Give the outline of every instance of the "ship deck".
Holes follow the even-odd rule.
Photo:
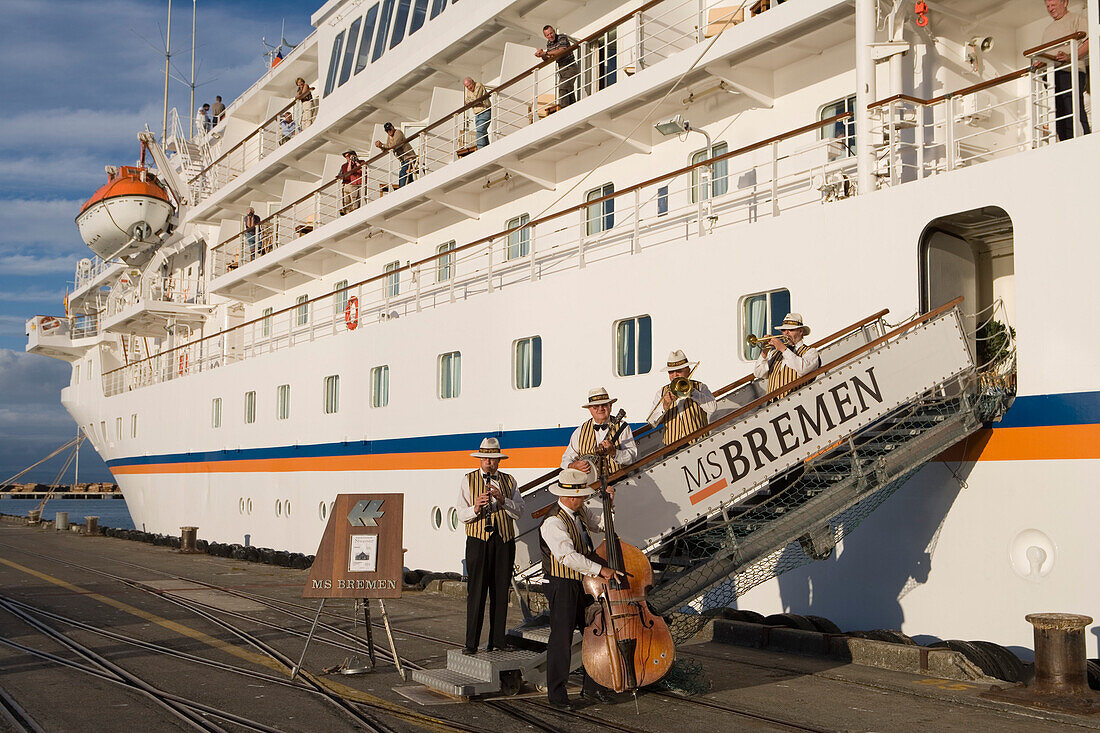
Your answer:
[[[382,628],[374,629],[380,657],[376,670],[356,677],[321,673],[357,653],[367,667],[362,624],[353,625],[351,601],[329,601],[320,631],[305,659],[306,679],[289,683],[286,661],[297,660],[315,607],[299,598],[306,571],[195,554],[118,539],[25,526],[23,520],[3,516],[0,529],[0,730],[183,730],[361,730],[512,731],[517,729],[659,731],[676,729],[770,731],[908,730],[1031,731],[1100,728],[1100,716],[1076,717],[1011,706],[979,698],[995,681],[981,679],[962,682],[824,658],[729,645],[708,631],[678,649],[678,655],[701,665],[711,691],[691,697],[648,691],[613,705],[593,704],[569,714],[550,709],[541,693],[469,702],[427,696],[402,679],[384,658],[387,646]],[[407,665],[442,666],[447,649],[461,646],[465,610],[459,587],[449,584],[438,591],[410,591],[388,604],[398,652]]]

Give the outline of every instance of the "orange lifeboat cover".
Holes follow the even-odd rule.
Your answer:
[[[144,170],[138,167],[122,166],[117,173],[113,176],[82,205],[79,213],[82,214],[93,205],[107,199],[123,196],[147,196],[169,202],[169,196],[163,187],[154,181],[153,177],[146,173],[146,179],[142,180],[141,176]]]

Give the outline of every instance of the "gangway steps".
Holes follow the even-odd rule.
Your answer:
[[[457,697],[469,697],[501,691],[507,682],[501,676],[508,677],[513,675],[528,676],[544,660],[544,653],[519,649],[486,651],[468,655],[457,649],[450,649],[447,654],[447,668],[431,670],[425,669],[411,671],[412,679],[433,689]]]

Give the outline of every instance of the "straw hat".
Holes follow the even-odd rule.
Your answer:
[[[588,391],[588,402],[581,406],[585,408],[601,405],[610,405],[617,401],[617,398],[610,398],[607,389],[603,387],[596,387]]]
[[[554,495],[566,497],[588,497],[597,492],[589,486],[588,473],[575,469],[566,469],[561,471],[556,482],[549,487],[549,491]]]
[[[699,362],[690,362],[682,350],[677,349],[671,352],[668,357],[665,371],[669,372],[685,368],[694,368]]]
[[[783,322],[778,327],[779,330],[788,330],[801,329],[803,336],[808,336],[811,331],[810,327],[803,324],[803,319],[800,313],[788,313],[784,318]]]
[[[478,451],[470,454],[472,457],[481,458],[489,458],[506,459],[509,457],[502,453],[500,444],[498,439],[493,437],[485,437],[481,443]]]

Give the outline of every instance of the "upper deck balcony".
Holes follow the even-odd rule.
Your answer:
[[[681,110],[684,96],[728,93],[733,110],[772,105],[772,70],[812,56],[843,41],[851,32],[839,22],[852,16],[850,0],[814,0],[785,4],[743,22],[740,8],[700,6],[697,0],[656,0],[598,27],[576,45],[578,79],[569,79],[578,100],[562,108],[558,98],[559,79],[553,62],[537,65],[491,89],[486,98],[491,106],[490,145],[477,148],[471,113],[478,100],[448,112],[408,138],[416,153],[413,181],[400,188],[400,164],[391,153],[378,154],[366,162],[358,186],[346,187],[334,179],[335,159],[330,159],[322,184],[264,219],[257,232],[241,233],[235,223],[223,227],[222,241],[214,250],[214,279],[211,292],[251,301],[342,267],[387,247],[417,239],[463,219],[475,218],[494,204],[485,180],[514,179],[529,189],[551,189],[574,174],[569,165],[558,165],[597,148],[617,148],[617,157],[650,152],[657,138],[650,119]],[[712,22],[698,25],[701,16]],[[607,38],[615,39],[610,53]]]
[[[65,361],[71,361],[80,357],[99,342],[98,314],[72,316],[71,317],[38,315],[26,321],[26,333],[28,340],[25,350],[29,353],[50,357]]]

